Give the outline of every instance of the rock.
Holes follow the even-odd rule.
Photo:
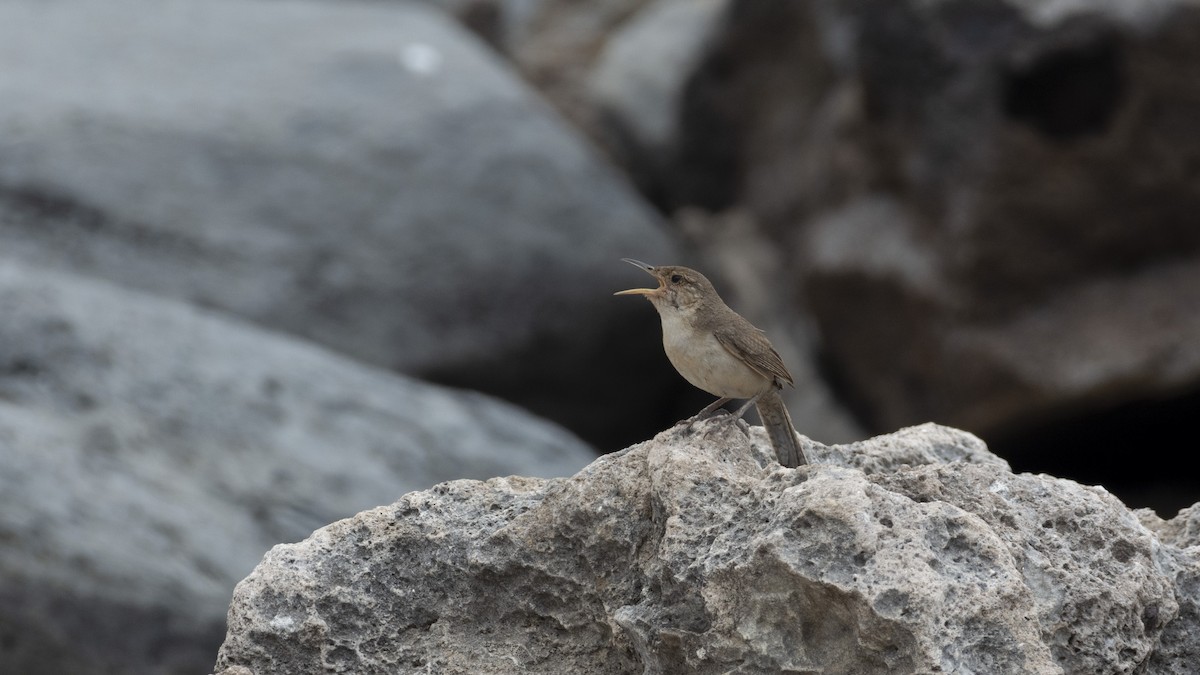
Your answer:
[[[690,175],[684,162],[677,160],[680,153],[698,151],[696,146],[680,147],[679,126],[684,123],[679,116],[691,77],[699,67],[706,45],[726,9],[727,0],[659,0],[649,4],[623,23],[609,38],[591,71],[587,85],[596,114],[602,121],[599,126],[605,146],[619,158],[643,193],[653,201],[661,202],[664,192],[670,194],[682,189],[672,183],[689,180]],[[660,181],[673,184],[659,186]]]
[[[440,6],[482,37],[508,58],[524,77],[563,115],[577,128],[596,140],[599,128],[588,85],[589,74],[612,34],[643,8],[652,4],[652,0],[611,0],[607,2],[578,2],[571,0],[424,0],[429,3]]]
[[[0,673],[204,673],[221,639],[230,591],[272,545],[305,537],[316,527],[449,478],[511,474],[568,475],[595,456],[577,438],[510,405],[476,393],[452,391],[371,368],[311,345],[180,303],[0,259],[0,505]]]
[[[569,479],[506,478],[450,482],[325,527],[303,542],[276,546],[235,592],[216,670],[244,667],[257,675],[277,673],[436,671],[450,673],[552,672],[747,673],[810,672],[869,673],[1134,673],[1164,654],[1193,591],[1163,566],[1179,549],[1162,542],[1107,491],[1043,475],[1015,475],[972,434],[928,424],[846,447],[805,442],[813,465],[790,471],[773,463],[764,432],[716,419],[691,429],[675,427],[650,441],[600,459]]]
[[[1175,517],[1169,520],[1165,520],[1159,517],[1151,509],[1138,509],[1135,513],[1146,527],[1151,530],[1165,543],[1179,548],[1200,547],[1200,505],[1194,505],[1180,511]]]
[[[1179,615],[1163,629],[1158,648],[1152,653],[1144,672],[1165,675],[1186,675],[1195,672],[1196,664],[1200,662],[1200,552],[1194,547],[1188,550],[1166,548],[1161,556],[1163,568],[1176,588],[1176,595],[1179,605]],[[1148,621],[1158,621],[1158,616],[1147,616]]]
[[[1174,578],[1180,610],[1178,618],[1167,625],[1160,640],[1161,646],[1153,655],[1145,672],[1168,675],[1183,675],[1195,671],[1195,664],[1200,663],[1200,503],[1180,511],[1173,519],[1164,520],[1148,509],[1140,509],[1134,512],[1145,526],[1153,532],[1164,545],[1162,559],[1164,571]]]
[[[611,298],[628,274],[618,258],[670,259],[679,257],[657,218],[615,171],[548,110],[493,54],[441,13],[416,3],[244,2],[239,0],[93,3],[19,1],[0,4],[0,43],[14,55],[0,74],[6,103],[0,110],[0,246],[11,257],[88,274],[221,310],[322,343],[355,358],[449,384],[495,393],[571,426],[589,439],[615,449],[659,426],[635,412],[653,407],[678,386],[665,361],[645,348],[653,324],[632,321],[634,306]],[[608,424],[593,412],[620,397],[632,412],[627,428]]]
[[[508,54],[513,46],[526,37],[529,22],[543,4],[543,0],[419,0],[426,4],[440,9],[454,18],[500,53]]]
[[[840,80],[829,41],[841,36],[834,6],[825,11],[819,2],[761,3],[704,2],[690,9],[690,21],[669,20],[672,13],[680,12],[673,0],[661,0],[633,17],[608,43],[603,57],[597,62],[591,81],[595,105],[603,112],[601,133],[644,191],[667,212],[690,205],[715,212],[746,206],[776,232],[792,223],[780,223],[785,215],[767,208],[791,208],[798,202],[837,200],[838,194],[825,194],[849,168],[838,136],[844,104],[837,95]],[[654,33],[667,33],[666,43],[674,47],[666,72],[651,96],[641,93],[645,76],[635,67],[663,50]],[[649,97],[653,105],[641,103],[638,96]]]
[[[1081,407],[1105,408],[1124,401],[1184,392],[1200,382],[1200,316],[1191,309],[1200,305],[1200,266],[1196,260],[1164,261],[1140,271],[1096,278],[1066,286],[1029,305],[1005,311],[1003,316],[979,316],[988,311],[985,299],[976,307],[963,288],[947,278],[939,254],[921,244],[920,224],[894,202],[883,208],[865,201],[856,209],[846,209],[813,225],[808,294],[830,353],[837,359],[839,373],[854,382],[874,425],[902,423],[924,416],[951,420],[991,434],[1077,413]],[[859,301],[852,307],[845,302],[851,292]],[[874,328],[880,324],[894,327],[884,332]]]

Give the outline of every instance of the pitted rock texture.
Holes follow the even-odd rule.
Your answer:
[[[1136,673],[1155,662],[1185,664],[1188,646],[1171,636],[1195,634],[1194,597],[1164,564],[1185,552],[1157,536],[1107,491],[1047,476],[1015,475],[976,438],[964,432],[928,424],[849,446],[805,445],[814,464],[791,471],[774,464],[761,429],[729,424],[719,417],[691,428],[677,427],[622,452],[604,457],[569,479],[508,478],[446,483],[324,528],[302,543],[275,547],[235,592],[217,672],[245,674],[342,672],[545,673]]]

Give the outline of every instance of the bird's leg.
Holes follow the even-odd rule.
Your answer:
[[[754,405],[766,392],[765,390],[750,399],[733,413],[718,422],[718,428],[727,428],[736,425],[743,417],[750,407]]]
[[[716,400],[691,417],[681,421],[679,424],[685,424],[690,425],[694,423],[711,417],[719,408],[732,399],[728,397],[721,397]]]
[[[741,419],[751,406],[755,405],[762,395],[766,393],[766,389],[750,399],[743,405],[737,409],[737,410],[732,416],[733,420]]]

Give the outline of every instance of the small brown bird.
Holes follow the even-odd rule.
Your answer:
[[[724,303],[708,279],[695,270],[680,266],[653,266],[626,257],[623,261],[642,269],[658,279],[659,285],[656,289],[637,288],[618,292],[614,295],[642,294],[655,306],[661,318],[664,348],[668,358],[677,370],[689,383],[719,398],[688,421],[706,418],[731,399],[751,399],[735,413],[734,419],[740,418],[752,403],[756,405],[780,463],[788,468],[808,463],[798,442],[790,417],[778,392],[785,385],[793,386],[793,379],[777,353],[762,332]]]

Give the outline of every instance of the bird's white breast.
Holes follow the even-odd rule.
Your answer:
[[[762,392],[770,385],[770,381],[735,357],[719,343],[711,331],[698,330],[693,327],[688,310],[661,312],[664,349],[674,367],[691,384],[716,396],[743,399],[752,397]]]

